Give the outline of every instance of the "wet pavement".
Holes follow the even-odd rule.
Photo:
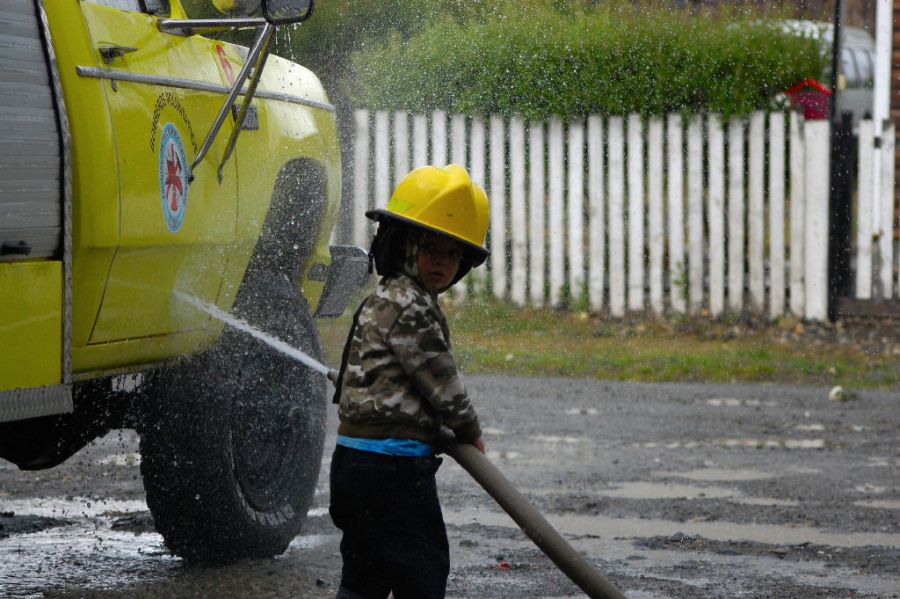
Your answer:
[[[900,597],[900,394],[896,392],[862,392],[855,401],[829,401],[828,389],[750,385],[651,385],[548,378],[471,377],[466,380],[483,420],[489,457],[582,553],[631,598]],[[338,534],[327,517],[327,474],[335,424],[333,413],[317,497],[304,531],[281,557],[218,568],[188,568],[167,553],[147,511],[140,479],[137,435],[130,431],[114,431],[56,469],[24,473],[0,460],[0,597],[333,597],[339,580]],[[574,597],[582,595],[459,467],[446,457],[438,478],[450,538],[452,569],[447,596],[463,598]]]

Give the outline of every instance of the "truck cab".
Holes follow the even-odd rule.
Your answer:
[[[132,427],[140,432],[145,488],[156,525],[172,552],[196,561],[222,561],[281,552],[296,533],[312,497],[324,440],[325,379],[231,329],[196,306],[207,305],[235,315],[315,356],[321,353],[314,317],[340,314],[351,291],[366,278],[364,253],[328,245],[339,202],[341,169],[334,108],[311,70],[269,52],[276,27],[310,16],[309,0],[270,0],[217,19],[189,19],[179,0],[7,0],[0,10],[0,156],[0,456],[25,469],[52,468],[109,428]],[[241,27],[256,31],[251,48],[221,41],[217,35]]]

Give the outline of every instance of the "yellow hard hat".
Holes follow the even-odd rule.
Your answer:
[[[386,209],[377,209],[366,212],[367,217],[376,220],[393,219],[446,235],[463,243],[463,245],[476,251],[481,263],[488,253],[484,245],[489,223],[489,202],[484,189],[472,181],[466,169],[458,165],[452,164],[445,167],[427,166],[416,168],[400,181],[390,199]]]

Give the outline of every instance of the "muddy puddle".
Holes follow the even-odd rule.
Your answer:
[[[152,518],[144,501],[109,501],[105,505],[83,498],[3,502],[4,514],[15,514],[14,519],[47,518],[46,528],[37,532],[12,535],[0,542],[0,597],[19,598],[55,597],[212,597],[233,598],[256,597],[302,597],[333,596],[333,590],[327,591],[333,569],[320,567],[322,556],[332,557],[337,537],[326,527],[327,511],[322,508],[311,509],[307,522],[308,532],[297,537],[282,556],[269,560],[253,560],[218,568],[188,567],[165,549],[163,538],[153,530]]]
[[[647,575],[647,566],[652,563],[653,577],[693,588],[703,597],[774,596],[740,592],[723,584],[721,572],[731,569],[745,573],[752,572],[761,579],[790,579],[809,588],[802,594],[786,593],[784,597],[847,596],[823,594],[815,589],[843,589],[866,596],[891,597],[891,589],[900,591],[900,579],[890,575],[873,575],[852,564],[843,565],[834,561],[836,556],[847,558],[852,554],[864,561],[870,547],[883,544],[896,547],[900,544],[900,534],[832,533],[800,527],[784,527],[638,519],[611,518],[600,516],[547,515],[548,521],[563,534],[607,576],[643,578]],[[456,526],[503,528],[520,537],[523,547],[529,542],[506,514],[489,510],[475,509],[445,512],[447,523]],[[629,597],[674,597],[687,595],[628,592]]]

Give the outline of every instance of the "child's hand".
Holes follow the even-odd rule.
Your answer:
[[[472,441],[472,443],[471,444],[475,446],[480,452],[484,454],[485,452],[485,446],[483,438],[483,436],[479,436],[476,440]]]

